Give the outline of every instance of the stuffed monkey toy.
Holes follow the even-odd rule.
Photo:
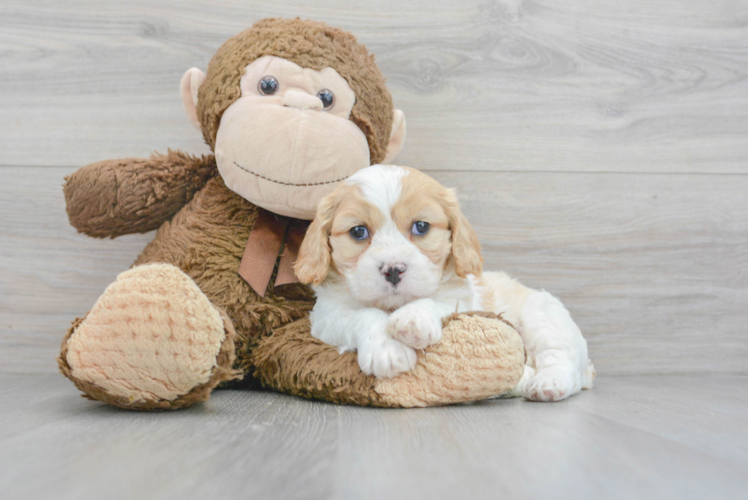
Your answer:
[[[393,407],[438,405],[488,398],[512,389],[522,374],[525,354],[517,332],[497,317],[483,314],[458,314],[446,321],[443,340],[420,354],[415,370],[392,379],[376,379],[360,372],[354,353],[341,353],[310,336],[308,315],[315,301],[312,291],[297,281],[292,268],[302,237],[320,199],[351,174],[372,164],[390,162],[402,148],[405,135],[404,113],[396,109],[373,57],[350,33],[314,21],[265,19],[227,41],[210,61],[206,75],[194,67],[182,77],[181,94],[187,115],[215,154],[198,157],[171,150],[145,159],[108,160],[85,166],[66,178],[64,191],[70,223],[81,233],[100,238],[158,230],[130,269],[118,276],[84,317],[75,320],[65,336],[58,361],[61,370],[87,397],[123,408],[145,410],[174,409],[207,400],[214,388],[244,378],[248,386],[261,385],[295,395],[341,403]]]

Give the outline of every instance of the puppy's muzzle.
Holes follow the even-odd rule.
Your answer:
[[[406,264],[383,264],[380,269],[385,280],[389,282],[395,287],[401,280],[401,276],[405,273],[406,269]]]

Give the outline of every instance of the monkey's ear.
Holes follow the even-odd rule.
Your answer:
[[[182,77],[180,85],[180,90],[183,106],[191,123],[199,130],[201,129],[200,121],[197,115],[198,93],[199,86],[206,80],[206,75],[199,68],[191,68]]]
[[[395,108],[393,115],[392,129],[386,154],[382,164],[390,164],[400,152],[404,144],[406,133],[406,124],[404,114],[401,110]]]

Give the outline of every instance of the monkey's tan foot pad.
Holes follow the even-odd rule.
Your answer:
[[[519,382],[524,370],[525,357],[524,346],[518,333],[508,324],[494,315],[476,312],[454,315],[445,319],[442,341],[418,353],[418,361],[415,369],[391,379],[377,379],[360,372],[355,352],[339,354],[337,348],[323,343],[310,335],[309,319],[299,320],[275,331],[272,336],[263,339],[253,351],[255,374],[264,384],[290,394],[337,403],[389,407],[415,407],[436,406],[487,399],[509,391]]]
[[[62,373],[90,398],[123,408],[149,410],[174,409],[208,399],[212,389],[222,381],[240,378],[240,374],[231,368],[235,358],[233,325],[223,312],[215,307],[191,278],[176,267],[168,264],[150,264],[135,267],[121,274],[105,291],[85,318],[76,320],[65,337],[58,362]]]

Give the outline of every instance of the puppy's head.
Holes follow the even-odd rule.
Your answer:
[[[320,284],[331,270],[342,275],[352,296],[360,302],[385,309],[397,308],[415,299],[431,295],[438,289],[445,271],[453,263],[455,273],[462,278],[469,274],[481,275],[483,261],[477,236],[460,210],[458,200],[453,192],[417,170],[406,167],[376,165],[361,170],[348,179],[323,200],[301,246],[295,270],[300,282]]]

